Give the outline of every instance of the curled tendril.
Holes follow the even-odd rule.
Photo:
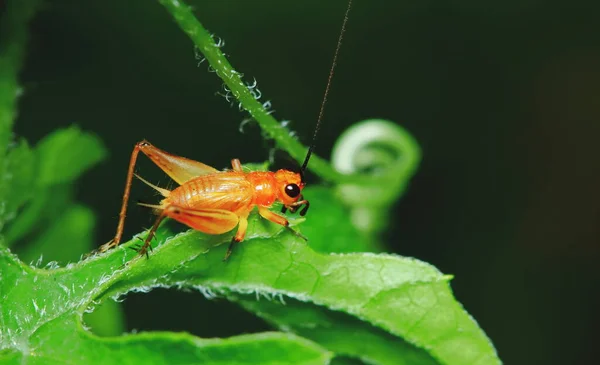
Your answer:
[[[372,233],[377,232],[385,228],[388,210],[395,201],[403,194],[420,161],[421,155],[419,146],[411,135],[401,127],[390,121],[379,119],[371,119],[357,123],[344,132],[337,141],[332,152],[332,163],[334,168],[343,174],[352,175],[361,175],[366,178],[358,182],[341,182],[337,187],[338,194],[343,201],[351,207],[353,223],[359,228]]]

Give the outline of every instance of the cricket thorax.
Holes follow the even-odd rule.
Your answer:
[[[247,180],[253,185],[253,196],[252,203],[259,206],[270,207],[277,199],[277,187],[273,172],[251,172],[247,174]]]

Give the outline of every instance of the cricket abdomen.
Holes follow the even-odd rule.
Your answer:
[[[246,178],[246,174],[232,171],[201,176],[187,182],[172,191],[162,204],[167,204],[172,203],[179,206],[196,210],[207,209],[221,209],[230,211],[236,213],[244,211],[249,211],[252,207],[253,186]]]

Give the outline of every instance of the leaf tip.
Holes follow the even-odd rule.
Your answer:
[[[448,282],[454,279],[454,275],[450,274],[446,274],[444,275],[443,275],[441,279]]]

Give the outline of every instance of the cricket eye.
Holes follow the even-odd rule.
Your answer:
[[[285,192],[289,197],[294,198],[298,197],[300,193],[300,189],[298,185],[296,184],[289,184],[285,186]]]

